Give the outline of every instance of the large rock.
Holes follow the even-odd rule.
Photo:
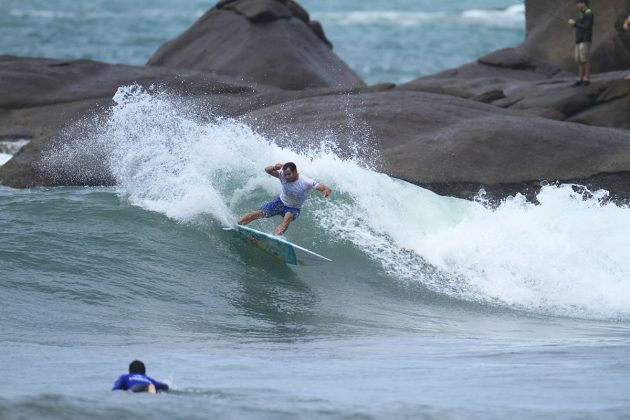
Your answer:
[[[623,80],[626,72],[613,72],[597,74],[592,77],[593,85],[586,87],[572,87],[574,77],[549,63],[523,55],[512,49],[504,49],[481,58],[477,62],[430,76],[418,78],[397,88],[403,90],[411,90],[440,93],[487,103],[503,108],[522,111],[529,114],[557,120],[576,122],[597,126],[630,129],[630,82]]]
[[[526,0],[526,17],[527,33],[525,42],[518,48],[523,54],[548,61],[565,70],[576,71],[577,67],[573,59],[575,39],[574,29],[568,26],[567,22],[569,18],[576,19],[578,14],[573,0],[561,2],[556,0]],[[630,5],[630,0],[590,1],[595,17],[592,50],[592,72],[606,72],[630,68],[630,33],[624,32],[622,27],[623,19],[628,16]]]
[[[87,60],[65,60],[6,56],[0,56],[0,108],[9,109],[16,109],[93,99],[111,98],[119,86],[133,83],[169,87],[195,94],[202,93],[227,94],[256,92],[255,88],[232,78],[222,75],[191,70],[174,70],[155,67],[142,67],[110,64]],[[259,90],[269,88],[260,85]]]
[[[223,0],[204,15],[190,28],[177,38],[163,45],[149,60],[148,65],[173,68],[215,72],[237,78],[248,84],[259,83],[292,90],[327,87],[334,88],[356,88],[365,86],[361,79],[331,51],[331,47],[318,23],[310,21],[308,13],[293,1],[273,0]]]

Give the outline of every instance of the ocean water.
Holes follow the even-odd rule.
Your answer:
[[[87,152],[102,154],[117,180],[117,187],[0,189],[1,331],[0,364],[2,371],[0,418],[109,418],[161,412],[168,418],[622,418],[630,415],[630,310],[629,207],[606,202],[604,191],[585,196],[567,185],[544,187],[535,206],[517,196],[492,209],[479,201],[441,197],[419,187],[374,172],[362,158],[340,159],[330,144],[308,151],[282,149],[237,121],[201,118],[180,107],[176,97],[121,87],[107,121],[85,121],[82,133],[45,156],[45,164],[58,166]],[[261,171],[270,162],[296,160],[301,171],[329,185],[335,191],[329,200],[314,194],[286,237],[335,260],[327,266],[294,268],[278,263],[221,229],[278,192],[277,181]],[[110,385],[134,357],[146,361],[149,374],[170,384],[175,392],[155,397],[109,392]],[[277,219],[254,222],[257,229],[272,230]]]
[[[122,86],[106,119],[85,120],[66,135],[67,143],[45,153],[41,169],[65,167],[85,156],[100,156],[116,178],[117,187],[0,189],[0,419],[99,419],[147,416],[178,419],[320,419],[408,418],[413,419],[621,419],[630,417],[630,207],[606,201],[606,191],[585,191],[570,185],[544,186],[535,206],[517,195],[491,208],[481,193],[475,202],[445,197],[371,170],[377,155],[358,133],[362,153],[341,159],[333,138],[309,150],[283,149],[238,121],[216,118],[181,106],[181,97]],[[388,2],[303,2],[324,25],[337,51],[368,80],[403,80],[446,65],[465,63],[472,54],[518,43],[522,23],[509,2]],[[115,2],[40,2],[3,0],[0,40],[22,37],[20,42],[2,42],[3,53],[74,57],[141,64],[161,42],[179,33],[209,6],[199,2],[153,2],[142,7]],[[221,229],[279,192],[278,182],[262,171],[267,164],[295,160],[300,171],[330,186],[334,192],[328,200],[313,192],[300,217],[288,230],[287,238],[334,260],[322,267],[290,267],[276,262]],[[169,383],[174,391],[155,396],[109,391],[113,383],[135,357],[145,361],[150,376]],[[419,54],[412,46],[428,47],[406,35],[436,25],[446,29],[454,19],[464,35],[446,39],[471,44],[448,55]],[[369,52],[374,45],[396,44],[402,53],[391,58]],[[261,220],[252,226],[270,232],[278,220]]]
[[[387,81],[398,83],[464,64],[496,49],[516,46],[522,41],[524,34],[524,6],[522,2],[511,0],[454,1],[400,0],[385,3],[372,0],[305,0],[300,2],[310,13],[312,18],[321,22],[327,35],[335,46],[334,51],[370,84]],[[161,0],[128,2],[123,0],[95,0],[91,1],[61,0],[53,2],[41,0],[1,0],[0,9],[0,54],[7,54],[95,60],[141,66],[164,43],[180,34],[215,3],[197,0]]]

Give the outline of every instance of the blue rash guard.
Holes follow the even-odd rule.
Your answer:
[[[138,373],[134,373],[130,374],[124,374],[119,377],[114,384],[112,391],[119,390],[129,390],[135,392],[143,392],[148,390],[148,386],[152,383],[155,387],[157,391],[168,391],[169,388],[167,384],[161,383],[145,375]]]

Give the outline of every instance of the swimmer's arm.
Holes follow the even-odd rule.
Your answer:
[[[155,385],[157,390],[162,391],[167,391],[169,390],[169,386],[167,384],[156,381],[154,381],[154,385]]]
[[[147,377],[151,382],[155,386],[156,390],[161,391],[167,391],[169,390],[169,386],[167,384],[159,382],[153,378]]]
[[[125,375],[121,375],[115,382],[113,386],[112,391],[119,390],[124,390],[127,389],[123,387],[123,386]]]

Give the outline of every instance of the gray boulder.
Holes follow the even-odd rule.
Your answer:
[[[307,12],[293,1],[273,0],[229,0],[220,2],[205,14],[190,28],[178,37],[162,46],[148,61],[148,65],[172,68],[214,72],[234,77],[250,85],[261,84],[292,90],[300,90],[310,88],[356,88],[364,86],[363,81],[331,51],[331,46],[319,24],[310,20]]]

